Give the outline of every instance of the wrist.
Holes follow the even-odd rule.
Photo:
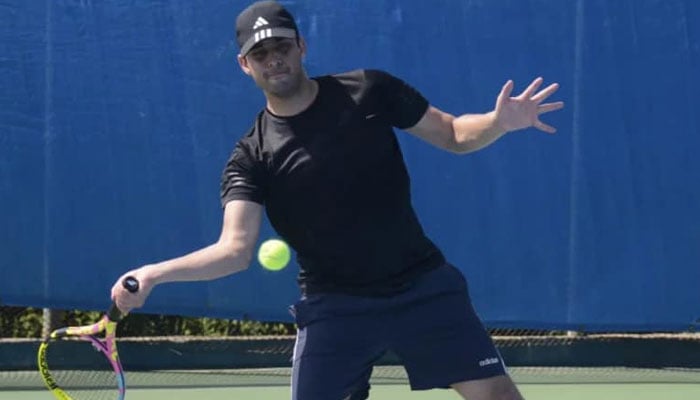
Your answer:
[[[161,283],[164,277],[163,268],[160,264],[150,264],[142,267],[138,269],[138,278],[142,285],[148,287],[153,287]]]
[[[509,131],[506,127],[502,126],[501,122],[495,110],[494,110],[486,114],[488,120],[490,124],[490,131],[495,135],[499,137],[503,135]]]

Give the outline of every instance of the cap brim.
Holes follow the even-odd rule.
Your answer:
[[[294,29],[284,28],[268,28],[264,29],[261,29],[258,31],[247,40],[241,48],[240,54],[244,56],[258,43],[264,40],[271,38],[289,38],[293,39],[297,37],[297,33]]]

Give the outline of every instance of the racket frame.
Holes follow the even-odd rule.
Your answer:
[[[101,320],[96,323],[91,325],[68,327],[58,329],[52,332],[40,345],[37,357],[37,361],[40,374],[46,386],[58,400],[75,400],[66,393],[57,383],[50,371],[46,356],[48,347],[51,341],[60,340],[73,337],[90,342],[93,347],[98,350],[106,357],[110,364],[116,377],[118,395],[117,400],[123,400],[125,395],[125,383],[124,374],[117,350],[115,338],[117,322],[110,319],[108,315],[104,315]],[[104,332],[104,339],[100,339],[97,335]]]
[[[107,313],[96,323],[90,325],[66,327],[55,330],[41,342],[37,355],[37,363],[41,377],[47,387],[58,400],[75,400],[66,393],[57,383],[51,372],[46,358],[47,350],[51,341],[60,340],[72,337],[90,342],[94,348],[100,351],[108,360],[115,374],[117,382],[118,400],[124,400],[125,394],[125,384],[124,373],[117,350],[116,337],[116,331],[117,323],[126,316],[118,308],[115,303],[112,303]],[[137,292],[139,288],[139,281],[132,277],[126,277],[121,284],[131,293]],[[104,339],[100,339],[97,335],[104,332]]]

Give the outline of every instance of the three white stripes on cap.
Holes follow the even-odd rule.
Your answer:
[[[271,37],[271,29],[265,29],[255,33],[254,37],[256,42],[266,38]],[[257,29],[261,27],[269,24],[267,20],[262,17],[259,17],[256,21],[253,27],[253,29]]]

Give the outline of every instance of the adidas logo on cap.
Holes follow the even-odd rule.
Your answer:
[[[268,21],[264,18],[262,17],[258,17],[253,27],[254,30],[266,25],[269,25]]]

